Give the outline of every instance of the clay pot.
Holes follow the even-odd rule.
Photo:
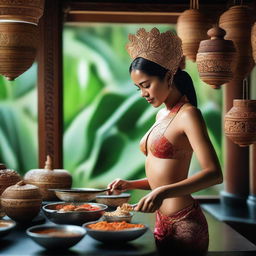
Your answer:
[[[232,80],[233,76],[233,72],[236,64],[236,50],[234,45],[231,40],[223,40],[226,33],[224,30],[217,26],[210,29],[207,33],[210,39],[201,41],[199,47],[196,60],[200,77],[203,81],[211,86],[215,89],[218,89],[223,84],[228,82]]]
[[[0,0],[0,19],[5,20],[11,20],[22,21],[31,22],[37,24],[40,18],[43,14],[44,6],[44,0],[13,0]]]
[[[225,30],[226,34],[225,39],[232,40],[237,50],[237,60],[234,75],[234,80],[243,80],[250,72],[254,66],[254,62],[252,57],[251,38],[251,27],[253,23],[253,17],[251,12],[248,7],[243,5],[234,6],[220,16],[219,22],[219,26]]]
[[[3,193],[1,197],[1,204],[4,211],[10,218],[19,222],[23,222],[30,221],[37,216],[40,210],[42,201],[42,197],[40,193],[39,188],[33,185],[27,184],[23,180],[14,185],[8,187]]]
[[[13,80],[20,75],[26,71],[33,63],[35,59],[36,55],[37,48],[39,40],[39,31],[37,26],[32,24],[13,22],[0,22],[0,74],[6,76],[8,80]]]
[[[50,191],[47,189],[67,189],[71,188],[72,184],[72,177],[69,173],[68,171],[61,169],[53,169],[52,166],[52,162],[50,156],[47,156],[47,160],[46,162],[45,169],[33,169],[27,172],[24,177],[26,183],[32,184],[38,186],[43,197],[43,200],[59,200],[56,196],[54,191]]]
[[[233,106],[225,116],[224,125],[224,130],[227,137],[240,146],[247,146],[256,142],[256,100],[251,100],[235,99],[233,102]]]
[[[179,16],[179,17],[177,21],[177,33],[179,37],[180,37],[182,41],[182,45],[183,53],[186,57],[194,61],[196,60],[196,56],[199,46],[200,41],[207,39],[207,30],[210,29],[211,25],[207,17],[200,11],[196,9],[190,9],[185,11]]]
[[[11,169],[7,169],[5,165],[4,164],[0,164],[0,196],[4,190],[8,187],[15,184],[19,181],[21,180],[21,176],[15,171]]]
[[[251,38],[252,50],[254,60],[256,64],[256,24],[255,22],[252,28],[251,34]]]

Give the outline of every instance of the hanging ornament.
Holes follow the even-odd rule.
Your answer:
[[[226,136],[230,139],[236,144],[242,147],[247,146],[256,142],[256,100],[252,100],[248,99],[248,87],[246,78],[243,82],[243,99],[233,99],[233,107],[226,113],[224,123],[224,129]]]
[[[243,5],[237,5],[231,7],[228,11],[224,12],[220,17],[219,22],[219,26],[225,30],[226,34],[225,39],[232,40],[234,43],[237,50],[237,60],[234,75],[234,80],[243,80],[247,76],[254,66],[254,62],[252,57],[251,38],[251,28],[253,21],[253,17],[250,10],[247,6]]]
[[[226,33],[225,31],[216,25],[207,32],[210,39],[201,41],[199,47],[196,60],[200,77],[204,82],[208,84],[215,89],[219,89],[222,84],[226,83],[231,80],[232,80],[236,57],[236,50],[232,41],[230,40],[225,40],[224,37]]]
[[[198,49],[200,41],[207,39],[207,30],[212,26],[209,20],[199,9],[199,0],[190,0],[190,9],[183,12],[179,17],[177,23],[177,33],[179,37],[180,37],[182,41],[182,45],[183,53],[187,58],[195,62]]]
[[[4,76],[9,80],[13,80],[17,77],[23,73],[32,65],[34,61],[36,56],[36,52],[39,41],[39,35],[38,26],[29,23],[15,22],[3,22],[2,23],[0,19],[0,74]]]
[[[44,0],[0,0],[0,74],[4,76],[9,80],[13,80],[27,70],[33,63],[35,59],[39,40],[39,33],[38,22],[43,14],[44,6]]]

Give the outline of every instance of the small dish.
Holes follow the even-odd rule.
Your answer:
[[[26,232],[27,234],[30,238],[41,246],[47,249],[54,249],[58,250],[67,249],[73,246],[79,242],[84,236],[86,232],[83,228],[78,226],[72,225],[36,225],[38,226],[33,226],[27,229]]]
[[[0,237],[2,237],[8,234],[11,230],[15,228],[16,224],[16,222],[12,220],[0,220]]]
[[[131,195],[128,193],[122,193],[118,195],[97,195],[95,200],[96,200],[97,203],[101,203],[112,207],[122,206],[124,203],[128,203],[129,200]]]
[[[96,195],[97,195],[104,192],[109,190],[110,189],[105,189],[87,188],[75,188],[71,189],[49,189],[50,191],[54,191],[57,197],[61,200],[67,202],[86,202],[95,199]]]
[[[147,226],[143,224],[144,226],[145,227],[137,228],[133,228],[115,231],[109,230],[97,230],[89,228],[88,229],[88,225],[99,222],[100,221],[96,221],[92,222],[89,222],[82,225],[85,229],[88,235],[95,239],[104,243],[122,243],[134,240],[141,236],[146,232],[148,228]]]
[[[47,218],[51,221],[57,224],[68,224],[81,225],[86,222],[98,220],[104,213],[108,206],[104,205],[105,204],[91,203],[85,203],[94,206],[99,207],[99,210],[87,211],[73,211],[59,212],[57,208],[62,205],[68,205],[69,203],[62,202],[60,203],[51,203],[46,205],[42,207],[42,209]],[[72,205],[80,205],[83,203],[72,203]]]
[[[105,214],[110,212],[106,212],[102,217],[103,220],[110,222],[120,222],[125,221],[129,223],[131,222],[133,215],[134,214],[130,212],[129,215],[120,215],[122,216],[114,215],[107,215]]]

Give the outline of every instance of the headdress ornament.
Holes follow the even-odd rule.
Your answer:
[[[175,74],[179,66],[183,56],[182,49],[182,43],[180,38],[176,35],[170,31],[167,31],[161,34],[157,28],[153,28],[151,31],[147,32],[144,28],[140,28],[135,35],[129,33],[128,37],[130,41],[126,46],[128,52],[132,59],[134,59],[138,57],[142,57],[149,60],[154,62],[171,71],[172,74]]]

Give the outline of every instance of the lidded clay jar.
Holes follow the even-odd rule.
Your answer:
[[[52,166],[52,161],[50,156],[47,156],[47,160],[45,164],[45,168],[43,169],[33,169],[27,172],[24,178],[26,182],[27,183],[32,184],[38,186],[42,195],[44,201],[45,200],[58,200],[58,199],[55,194],[54,191],[50,191],[47,189],[67,189],[71,188],[72,184],[72,177],[67,170],[61,169],[53,169]]]
[[[217,26],[215,26],[206,32],[211,39],[201,41],[199,47],[196,60],[200,77],[203,81],[211,86],[215,89],[219,89],[221,85],[226,83],[233,79],[233,73],[235,68],[236,62],[236,50],[234,44],[231,40],[225,40],[224,38],[226,31]]]
[[[1,163],[0,164],[0,196],[4,190],[8,187],[17,183],[17,182],[21,180],[21,176],[15,171],[11,169],[7,169],[5,165]]]
[[[33,218],[37,216],[40,210],[42,201],[42,197],[40,193],[39,188],[31,184],[27,184],[22,180],[16,184],[9,187],[2,193],[1,200],[1,204],[3,209],[7,216],[19,222],[24,222],[32,220]]]

